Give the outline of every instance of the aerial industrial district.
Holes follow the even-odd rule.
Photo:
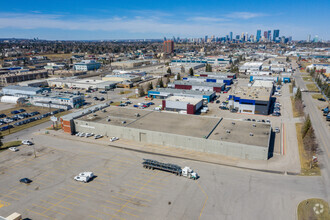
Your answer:
[[[330,61],[329,51],[320,44],[292,42],[285,43],[215,44],[165,41],[159,42],[108,42],[107,47],[111,52],[83,51],[87,48],[100,48],[97,42],[77,42],[80,51],[44,51],[46,44],[51,48],[70,48],[70,42],[48,42],[10,40],[2,42],[0,79],[1,85],[0,207],[0,219],[274,219],[325,219],[329,216],[330,180],[329,89]],[[301,212],[307,212],[308,218],[300,218]]]

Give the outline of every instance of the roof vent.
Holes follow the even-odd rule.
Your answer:
[[[254,136],[254,134],[252,133],[248,134],[251,136]]]
[[[230,133],[230,130],[226,130],[226,133]]]
[[[232,125],[235,125],[235,122],[232,122]]]

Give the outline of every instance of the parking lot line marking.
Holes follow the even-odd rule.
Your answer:
[[[0,196],[10,198],[18,201],[20,199],[7,195],[9,194],[3,195],[5,194],[0,194]]]
[[[127,202],[132,203],[132,204],[141,206],[146,207],[147,205],[142,204],[138,204],[133,201],[129,200],[114,196],[111,197]]]
[[[90,215],[89,216],[89,217],[99,220],[103,220],[103,219]]]
[[[50,196],[46,196],[56,200],[61,200],[61,199],[56,197]]]
[[[11,205],[10,204],[9,202],[1,201],[0,199],[0,208],[7,206]]]
[[[106,202],[110,203],[121,206],[124,204],[117,203],[112,201],[106,200]]]
[[[14,191],[10,191],[10,194],[15,194],[23,196],[26,195],[22,193],[18,193],[15,189]]]
[[[151,177],[149,179],[145,184],[144,182],[144,185],[140,187],[134,195],[133,194],[132,198],[136,198],[136,195],[139,193],[136,193],[139,192],[140,191],[148,185],[148,181],[149,182],[159,174],[159,171],[157,172]],[[128,201],[120,208],[119,212],[122,212],[124,208],[128,205],[128,203],[132,202],[132,199]]]
[[[110,161],[119,162],[130,164],[132,165],[134,163],[130,162],[124,160],[118,159],[116,158],[114,161],[113,159]]]
[[[56,219],[51,217],[38,212],[27,209],[25,209],[29,212],[30,212],[34,213],[38,215],[40,215],[47,218],[56,220]]]
[[[134,198],[148,202],[151,202],[151,200],[145,199],[140,197],[129,195],[124,193],[116,192],[118,194],[126,196],[132,198]]]
[[[203,189],[198,182],[196,182],[198,186],[206,197],[205,201],[204,202],[204,203],[199,216],[199,220],[200,220],[202,213],[205,207],[206,203],[208,199],[208,195],[206,193]]]
[[[145,190],[153,192],[160,192],[158,191],[146,188],[142,189]],[[139,187],[128,184],[124,184],[127,186],[139,189]]]
[[[66,209],[70,211],[72,211],[72,209],[59,205],[57,205],[54,203],[49,202],[44,200],[40,200],[40,201],[51,204],[52,205],[56,205],[56,207],[60,207]]]
[[[83,201],[87,201],[84,199],[82,199],[71,195],[70,198],[72,198]],[[60,192],[55,192],[55,193],[60,195],[63,196],[67,196],[67,194],[59,193]],[[62,199],[61,198],[61,200],[62,200]]]
[[[106,200],[106,202],[120,206],[124,205],[123,204],[117,203],[112,201]],[[134,208],[127,206],[125,207],[139,212],[143,212],[142,211],[135,208]]]
[[[156,197],[154,195],[146,193],[140,192],[138,192],[140,194],[152,197]],[[135,191],[130,189],[125,188],[125,190],[133,192],[137,192]]]
[[[120,217],[113,214],[106,213],[101,211],[96,211],[102,214],[108,215],[112,217],[113,219],[113,217],[116,218],[123,220],[127,220],[125,219]]]
[[[47,211],[51,211],[58,214],[65,215],[66,215],[66,214],[53,210],[49,208],[44,207],[36,204],[33,204],[31,205],[47,210],[42,213],[43,214],[47,212]]]
[[[95,181],[94,183],[102,185],[107,185],[104,183]]]
[[[110,209],[115,211],[118,212],[121,210],[110,207],[102,205],[102,207]],[[123,213],[137,218],[140,216],[134,215],[134,214],[122,211],[121,212]]]
[[[130,183],[136,184],[140,184],[144,185],[145,184],[149,186],[147,187],[151,186],[149,187],[159,188],[157,189],[162,189],[165,187],[159,186],[155,186],[148,182],[147,183],[143,183],[135,181],[130,181]]]
[[[84,196],[91,197],[91,196],[86,194],[75,191],[65,189],[61,188],[61,190],[67,191],[75,194],[79,194]]]
[[[92,185],[88,185],[87,187],[88,187],[100,190],[104,190],[104,188]]]

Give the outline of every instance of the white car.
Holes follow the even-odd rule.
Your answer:
[[[90,179],[87,175],[87,177],[85,176],[76,176],[75,175],[74,180],[81,182],[87,183]]]
[[[14,152],[18,151],[20,150],[16,147],[11,147],[8,149]]]
[[[280,131],[280,130],[277,126],[275,129],[275,133],[279,133]]]
[[[23,140],[22,143],[24,145],[32,145],[33,143],[31,141],[27,140]]]
[[[85,136],[86,138],[90,137],[94,135],[93,133],[86,133]]]
[[[101,135],[96,135],[95,134],[94,139],[98,139],[104,137]]]
[[[117,137],[114,137],[110,138],[110,141],[113,142],[117,140],[119,140],[119,138]]]
[[[85,137],[85,133],[81,133],[80,132],[79,137]]]
[[[80,136],[81,132],[79,132],[74,135],[79,136]]]

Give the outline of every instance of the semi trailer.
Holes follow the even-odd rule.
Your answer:
[[[142,163],[143,167],[147,169],[152,169],[152,170],[156,169],[173,173],[179,176],[183,176],[188,178],[191,179],[197,179],[198,177],[197,173],[192,170],[191,168],[186,166],[187,167],[181,168],[180,166],[173,164],[168,163],[164,163],[149,159],[142,159],[144,160]]]

